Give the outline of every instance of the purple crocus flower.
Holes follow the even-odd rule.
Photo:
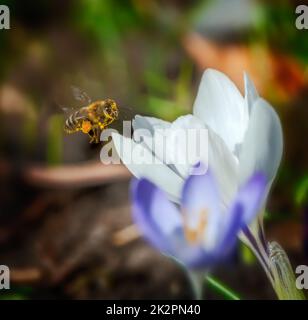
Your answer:
[[[133,210],[133,215],[135,222],[139,227],[145,238],[155,247],[164,254],[170,256],[190,269],[195,270],[200,270],[209,268],[226,258],[236,243],[237,236],[243,227],[251,222],[259,212],[263,204],[266,190],[266,180],[262,174],[255,174],[249,180],[238,192],[228,209],[220,208],[220,196],[216,181],[210,171],[203,175],[190,175],[183,185],[180,208],[171,202],[163,191],[147,179],[134,180],[132,184]]]

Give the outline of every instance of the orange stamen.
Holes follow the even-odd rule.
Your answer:
[[[207,217],[208,213],[206,209],[204,209],[200,212],[198,224],[195,229],[190,227],[189,226],[187,219],[187,213],[186,215],[184,211],[183,217],[184,221],[184,233],[186,238],[189,243],[194,244],[202,241],[203,237],[208,221],[207,222]]]

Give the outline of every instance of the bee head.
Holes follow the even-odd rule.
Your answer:
[[[117,118],[118,116],[118,107],[115,101],[111,99],[106,99],[104,105],[104,113],[108,116],[113,118]]]

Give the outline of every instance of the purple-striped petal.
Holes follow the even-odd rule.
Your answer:
[[[206,174],[200,175],[194,175],[194,171],[185,182],[182,194],[182,204],[184,211],[186,227],[193,230],[198,230],[199,236],[203,244],[205,250],[208,251],[215,247],[218,239],[221,222],[223,218],[222,213],[219,207],[220,201],[217,184],[209,169]],[[202,232],[202,225],[204,225],[203,234],[199,234]]]
[[[182,205],[185,211],[190,212],[197,212],[205,209],[212,212],[216,212],[219,211],[219,195],[218,188],[216,182],[209,169],[205,174],[201,175],[195,174],[194,170],[198,170],[199,166],[194,169],[192,173],[185,182],[182,192]]]
[[[146,179],[134,180],[132,184],[133,208],[133,216],[135,221],[148,241],[159,250],[192,269],[199,269],[211,267],[227,258],[236,244],[238,234],[244,226],[253,220],[262,206],[266,188],[266,180],[263,175],[259,174],[254,175],[239,191],[230,209],[226,213],[222,213],[219,207],[219,197],[215,179],[209,171],[203,175],[192,175],[186,180],[182,195],[184,213],[183,217],[176,206],[168,200],[164,192]],[[192,239],[187,233],[188,229],[196,233]],[[206,222],[200,221],[201,214],[205,214]]]
[[[191,269],[205,269],[211,267],[219,262],[220,256],[220,252],[212,250],[207,250],[203,247],[201,243],[192,243],[188,242],[184,235],[183,230],[179,229],[176,231],[170,239],[171,247],[171,256],[183,264],[187,267]]]
[[[243,215],[243,219],[246,225],[250,224],[253,220],[258,214],[262,208],[264,204],[266,193],[267,180],[264,175],[260,173],[256,173],[241,187],[237,194],[232,206],[231,207],[230,211],[238,210],[238,208],[241,208]]]
[[[162,191],[149,181],[145,179],[138,180],[134,179],[131,185],[131,189],[133,201],[133,217],[135,222],[141,230],[146,239],[155,247],[162,252],[170,256],[190,268],[196,269],[209,267],[217,263],[219,257],[219,253],[206,250],[200,243],[191,243],[185,238],[185,234],[183,228],[183,219],[175,205],[170,202]]]
[[[141,230],[147,240],[160,251],[171,254],[172,252],[172,243],[171,238],[178,228],[182,228],[182,219],[175,205],[168,200],[166,195],[163,192],[147,179],[142,179],[138,180],[133,180],[132,186],[133,216],[135,222]]]
[[[219,240],[221,240],[216,248],[216,252],[222,256],[226,256],[233,251],[232,250],[236,244],[237,240],[237,235],[241,230],[244,224],[243,217],[243,206],[238,203],[231,207],[233,208],[227,212],[225,216],[224,225],[222,229],[222,234]]]

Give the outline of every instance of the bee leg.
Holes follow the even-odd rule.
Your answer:
[[[90,137],[90,141],[88,142],[93,143],[99,143],[99,127],[93,126],[92,125],[92,129],[88,132],[88,136]]]
[[[99,143],[100,141],[100,130],[98,126],[94,128],[94,131],[95,143]]]
[[[95,138],[95,134],[94,130],[92,130],[88,132],[88,137],[89,135],[90,139],[89,143],[93,143],[93,142]]]

